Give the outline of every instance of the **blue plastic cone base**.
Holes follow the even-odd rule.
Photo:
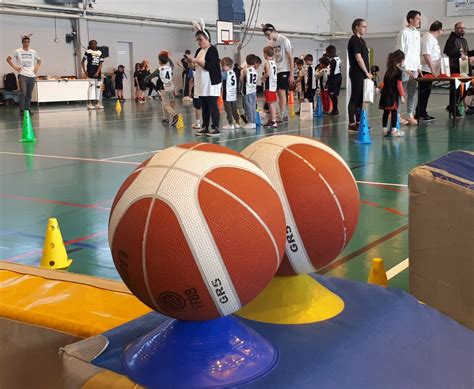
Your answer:
[[[317,100],[316,109],[314,115],[315,117],[319,117],[320,118],[324,116],[322,104],[322,101],[320,95],[317,96]]]
[[[369,129],[366,113],[364,109],[361,114],[360,123],[358,131],[357,141],[356,139],[355,141],[356,144],[371,144],[370,130]]]
[[[256,127],[260,127],[261,125],[261,120],[260,115],[258,111],[256,111],[255,116],[255,121]]]
[[[265,375],[275,368],[279,359],[278,351],[270,343],[241,321],[232,316],[203,322],[193,322],[168,319],[154,330],[130,344],[122,354],[122,364],[126,373],[131,380],[150,388],[210,388],[234,386],[249,383]]]

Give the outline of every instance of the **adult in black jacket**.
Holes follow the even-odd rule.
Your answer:
[[[203,118],[202,129],[195,134],[199,136],[212,136],[210,137],[220,136],[219,126],[220,116],[218,106],[218,98],[221,93],[221,83],[222,79],[220,65],[219,54],[217,48],[211,44],[209,32],[202,26],[195,34],[199,47],[195,54],[195,57],[189,59],[190,64],[194,67],[195,71],[194,81],[195,95],[199,97],[202,107],[202,114]],[[210,118],[212,117],[212,129],[209,130]]]
[[[465,27],[463,22],[457,22],[454,27],[454,31],[450,35],[445,45],[444,49],[444,53],[449,57],[450,69],[451,74],[460,73],[460,66],[459,61],[460,59],[464,60],[468,58],[469,48],[467,40],[464,37],[465,31]],[[455,88],[454,83],[452,81],[450,91],[450,96],[449,111],[453,105]],[[472,70],[471,64],[469,67],[469,74],[471,74]],[[458,95],[458,101],[456,101],[456,105],[462,97]],[[458,112],[456,116],[459,116],[459,112]]]

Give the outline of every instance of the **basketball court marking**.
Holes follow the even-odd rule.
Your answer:
[[[390,269],[386,272],[387,278],[389,280],[393,278],[403,271],[409,268],[409,258],[406,258],[406,259],[399,263],[395,266]]]
[[[21,156],[36,157],[43,158],[60,159],[77,161],[90,162],[96,162],[116,164],[138,165],[141,164],[137,162],[121,161],[98,159],[88,158],[72,157],[52,155],[36,154],[25,153],[13,152],[0,151],[0,154],[7,155]]]
[[[348,262],[354,258],[364,253],[397,235],[407,230],[408,230],[408,224],[406,224],[385,235],[368,244],[357,250],[333,262],[318,272],[320,274],[325,274],[334,269]]]

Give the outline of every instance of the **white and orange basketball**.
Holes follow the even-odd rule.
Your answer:
[[[335,259],[351,239],[357,223],[359,210],[359,195],[357,186],[351,171],[345,162],[336,152],[326,145],[313,139],[288,135],[279,135],[264,138],[252,144],[243,150],[242,154],[257,164],[269,177],[280,197],[286,217],[286,239],[285,256],[277,274],[281,275],[305,274],[319,270]]]
[[[153,309],[171,317],[186,320],[208,320],[232,314],[260,293],[276,273],[284,254],[285,238],[285,218],[279,197],[268,178],[258,167],[231,149],[209,143],[194,143],[172,147],[161,151],[140,165],[124,182],[116,195],[111,211],[109,223],[109,242],[116,268],[129,289],[143,302]]]

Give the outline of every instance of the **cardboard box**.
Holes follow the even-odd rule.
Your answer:
[[[410,292],[420,300],[474,330],[474,152],[456,151],[416,168],[409,174],[409,256],[410,260],[409,277]]]

